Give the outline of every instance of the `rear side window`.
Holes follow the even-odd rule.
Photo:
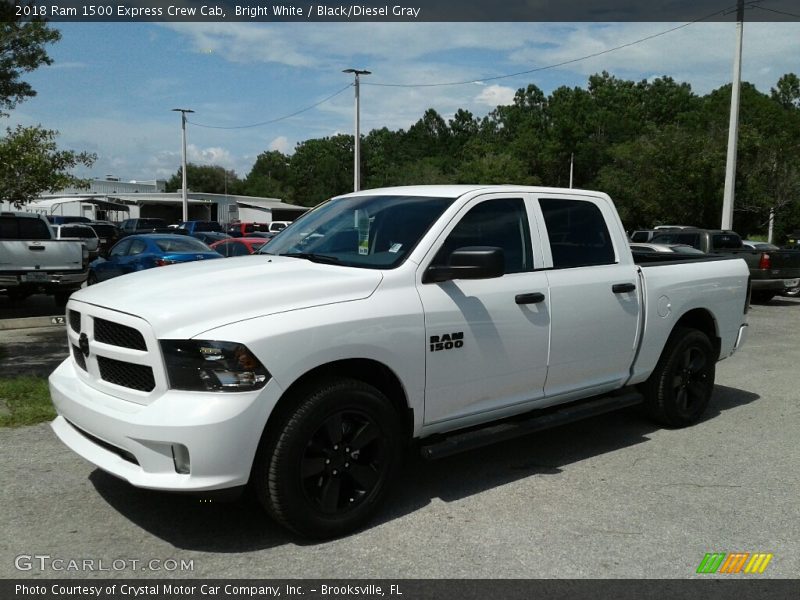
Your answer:
[[[729,233],[723,234],[712,234],[712,249],[737,249],[742,247],[742,243],[741,239],[737,234]]]
[[[182,238],[174,237],[176,238],[160,238],[154,239],[155,244],[165,253],[196,253],[198,252],[205,253],[209,252],[209,248],[199,240],[190,237]]]
[[[51,233],[47,224],[39,218],[35,218],[8,216],[0,217],[0,239],[13,240],[47,240],[51,239]]]
[[[548,233],[554,268],[572,268],[585,266],[611,264],[615,264],[615,255],[612,242],[603,215],[596,205],[588,201],[553,199],[539,199]]]
[[[96,238],[95,232],[90,228],[81,226],[65,226],[61,228],[61,237]]]

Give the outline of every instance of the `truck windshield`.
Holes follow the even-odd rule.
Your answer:
[[[424,234],[455,198],[410,196],[380,196],[349,197],[332,200],[304,215],[285,229],[259,252],[263,254],[291,256],[346,266],[381,269],[393,268],[402,263]]]

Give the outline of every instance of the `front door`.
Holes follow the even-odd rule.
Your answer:
[[[493,418],[498,411],[514,411],[542,397],[546,375],[550,322],[546,273],[534,271],[535,261],[541,261],[540,249],[533,244],[529,219],[530,201],[523,196],[481,196],[468,203],[444,232],[420,268],[420,274],[430,265],[446,265],[450,253],[458,248],[473,246],[501,247],[504,251],[505,273],[502,277],[477,280],[462,279],[438,283],[422,283],[418,277],[418,288],[425,314],[426,342],[426,368],[425,425],[434,425],[468,417],[478,420]]]

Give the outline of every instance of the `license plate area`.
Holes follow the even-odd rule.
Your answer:
[[[50,275],[46,272],[30,272],[22,275],[22,281],[27,282],[32,282],[45,283],[50,281]]]

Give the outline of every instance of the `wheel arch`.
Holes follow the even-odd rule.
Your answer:
[[[358,380],[373,386],[387,396],[398,415],[405,436],[409,439],[413,436],[414,420],[413,410],[410,406],[407,393],[400,379],[392,369],[377,360],[364,358],[348,358],[334,361],[317,366],[301,375],[285,390],[272,412],[266,424],[266,430],[296,402],[297,392],[319,381],[335,377],[342,377]]]
[[[678,319],[673,327],[670,335],[680,327],[686,327],[698,330],[705,334],[709,339],[715,351],[715,358],[719,359],[721,348],[721,339],[719,333],[717,320],[709,310],[702,308],[696,308],[687,312]]]

